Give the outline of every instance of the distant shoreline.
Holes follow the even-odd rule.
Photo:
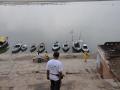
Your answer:
[[[34,5],[34,4],[47,5],[47,4],[54,4],[57,5],[57,4],[72,3],[72,2],[96,2],[96,1],[115,1],[115,0],[30,0],[30,1],[26,1],[27,0],[19,1],[19,0],[17,1],[16,0],[7,1],[7,0],[0,0],[0,5],[31,5],[32,4]],[[117,1],[117,0],[116,1]]]

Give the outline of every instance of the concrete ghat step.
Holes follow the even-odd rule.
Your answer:
[[[116,81],[113,79],[104,79],[105,81],[109,83],[115,88],[120,88],[120,82]]]
[[[14,90],[14,87],[0,87],[0,90]]]

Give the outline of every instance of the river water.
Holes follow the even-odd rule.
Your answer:
[[[46,46],[47,49],[50,53],[52,45],[55,41],[59,41],[61,44],[67,41],[71,44],[72,38],[72,33],[70,32],[73,32],[73,40],[78,40],[79,38],[83,40],[84,42],[88,44],[88,48],[89,47],[91,52],[95,52],[98,44],[102,44],[107,41],[120,41],[120,1],[101,1],[99,2],[80,2],[64,3],[46,4],[44,5],[40,4],[20,5],[0,5],[0,35],[8,36],[10,45],[11,46],[19,42],[25,43],[29,45],[29,46],[33,43],[39,44],[39,43],[43,42],[47,45]]]

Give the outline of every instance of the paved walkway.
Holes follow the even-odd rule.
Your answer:
[[[32,60],[23,60],[25,59],[17,60],[13,60],[10,59],[6,60],[0,60],[0,90],[49,90],[49,87],[50,83],[46,78],[46,73],[45,69],[46,63],[33,63]],[[89,59],[87,63],[86,63],[81,59],[63,59],[62,61],[64,65],[64,69],[65,69],[64,73],[66,73],[64,78],[62,82],[63,82],[62,85],[61,90],[119,90],[119,88],[116,82],[113,81],[115,80],[109,79],[105,80],[100,78],[99,77],[98,73],[96,71],[95,66],[96,68],[96,63],[95,59]],[[111,83],[108,83],[109,82]]]

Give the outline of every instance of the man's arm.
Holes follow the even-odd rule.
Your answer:
[[[62,77],[62,72],[59,72],[59,78],[61,81]]]
[[[63,72],[63,64],[61,62],[59,65],[59,78],[60,80],[63,79],[64,76],[62,72]]]
[[[49,70],[47,70],[47,78],[49,81]]]
[[[63,71],[59,72],[59,78],[60,80],[63,79],[63,75],[64,76],[62,72]]]

